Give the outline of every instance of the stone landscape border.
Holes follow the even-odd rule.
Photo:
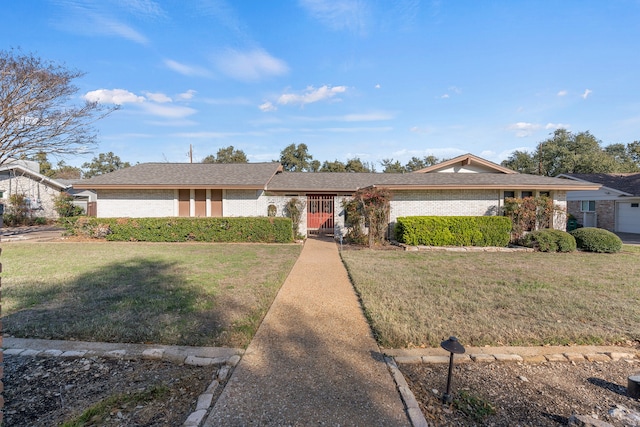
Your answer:
[[[178,364],[201,366],[220,365],[219,369],[213,374],[212,381],[205,391],[199,395],[195,411],[190,414],[184,423],[184,427],[199,427],[212,406],[214,396],[221,383],[227,380],[232,370],[240,360],[244,350],[231,348],[209,347],[197,347],[112,343],[106,343],[10,338],[4,338],[3,347],[5,356],[57,357],[64,358],[84,358],[99,357],[107,359],[118,359],[133,360],[140,359],[169,361]]]
[[[466,354],[454,354],[454,363],[515,363],[537,364],[550,362],[554,363],[603,362],[640,359],[640,351],[632,348],[618,347],[577,346],[572,347],[551,346],[547,347],[500,347],[470,348]],[[431,348],[427,349],[388,349],[384,350],[386,364],[394,380],[405,407],[408,416],[413,427],[428,427],[428,424],[413,393],[410,389],[404,377],[396,364],[446,364],[450,363],[450,357],[441,349]]]

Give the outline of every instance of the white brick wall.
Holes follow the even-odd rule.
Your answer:
[[[223,190],[223,217],[244,217],[267,216],[267,206],[264,200],[260,196],[263,192],[255,190]]]
[[[97,196],[97,217],[164,217],[177,216],[177,212],[174,204],[175,190],[99,190]]]
[[[42,217],[50,219],[58,218],[58,215],[54,208],[54,200],[60,193],[60,191],[47,185],[43,182],[36,181],[26,176],[10,176],[3,173],[0,177],[0,189],[3,193],[3,197],[0,202],[7,206],[9,205],[9,196],[15,194],[22,194],[31,200],[34,205],[39,207],[33,210],[33,217]]]
[[[395,222],[398,217],[409,216],[481,216],[495,214],[500,203],[500,190],[466,190],[456,191],[430,190],[428,191],[394,191],[391,203],[391,222]]]

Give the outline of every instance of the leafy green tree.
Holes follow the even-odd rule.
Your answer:
[[[640,170],[640,164],[635,161],[633,155],[633,143],[625,145],[621,143],[617,143],[609,145],[604,148],[605,153],[612,157],[616,165],[616,169],[614,172],[624,173],[629,172],[636,172]]]
[[[525,151],[515,150],[506,160],[502,161],[501,165],[521,173],[530,174],[538,174],[538,165],[535,159],[535,154],[531,154]]]
[[[552,136],[538,145],[536,155],[539,165],[539,173],[548,176],[555,176],[562,173],[599,173],[614,172],[616,168],[615,161],[600,147],[600,141],[588,132],[580,132],[575,134],[564,129],[557,129]]]
[[[375,172],[375,169],[373,165],[362,161],[362,160],[357,157],[350,159],[349,158],[346,164],[345,168],[347,172],[361,172],[368,173]]]
[[[112,152],[102,153],[92,159],[92,162],[86,162],[82,164],[83,174],[84,178],[91,178],[91,177],[108,173],[131,166],[129,162],[122,162],[121,159]]]
[[[399,161],[391,159],[384,159],[380,162],[383,168],[383,173],[402,173],[407,172],[405,168]]]
[[[60,155],[80,153],[95,145],[95,132],[92,125],[96,120],[110,113],[116,108],[107,108],[95,102],[86,101],[78,105],[72,101],[78,98],[77,94],[78,88],[71,82],[83,76],[81,72],[70,70],[53,62],[44,60],[31,54],[24,54],[19,51],[9,50],[1,50],[0,55],[0,165],[12,158],[31,158],[42,153]]]
[[[38,162],[40,166],[39,172],[43,175],[49,177],[53,177],[54,173],[53,168],[52,170],[52,165],[49,161],[45,152],[41,151],[33,156],[30,160]]]
[[[202,161],[202,163],[248,163],[248,159],[246,155],[242,150],[236,149],[232,145],[224,148],[220,148],[215,156],[211,155],[206,156]]]
[[[291,144],[283,149],[280,156],[280,161],[285,171],[296,172],[307,172],[320,170],[321,166],[319,161],[314,161],[312,155],[309,154],[307,145],[303,143],[299,144]]]
[[[53,178],[56,179],[68,179],[66,180],[80,179],[82,175],[82,171],[80,168],[68,165],[62,160],[58,162],[56,169],[53,170]]]
[[[323,163],[319,171],[320,172],[346,172],[346,165],[336,159],[335,161],[331,162],[327,161],[323,162]]]
[[[436,157],[431,155],[421,158],[413,157],[409,160],[405,166],[405,170],[408,172],[411,172],[423,169],[427,167],[432,166],[442,161]]]

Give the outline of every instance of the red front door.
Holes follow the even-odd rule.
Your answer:
[[[311,231],[333,232],[334,226],[334,195],[307,195],[307,228]]]

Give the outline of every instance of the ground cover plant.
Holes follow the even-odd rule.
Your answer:
[[[3,246],[3,332],[18,337],[116,342],[155,343],[179,345],[246,347],[301,250],[300,245],[258,244],[216,244],[188,243],[174,244],[83,242],[79,243],[15,243]]]
[[[388,348],[421,346],[438,347],[442,339],[455,334],[465,346],[476,345],[610,344],[640,341],[640,252],[625,250],[617,254],[603,254],[576,252],[562,254],[537,252],[533,253],[412,252],[394,251],[343,250],[342,256],[356,289],[362,300],[365,312],[381,345]]]

